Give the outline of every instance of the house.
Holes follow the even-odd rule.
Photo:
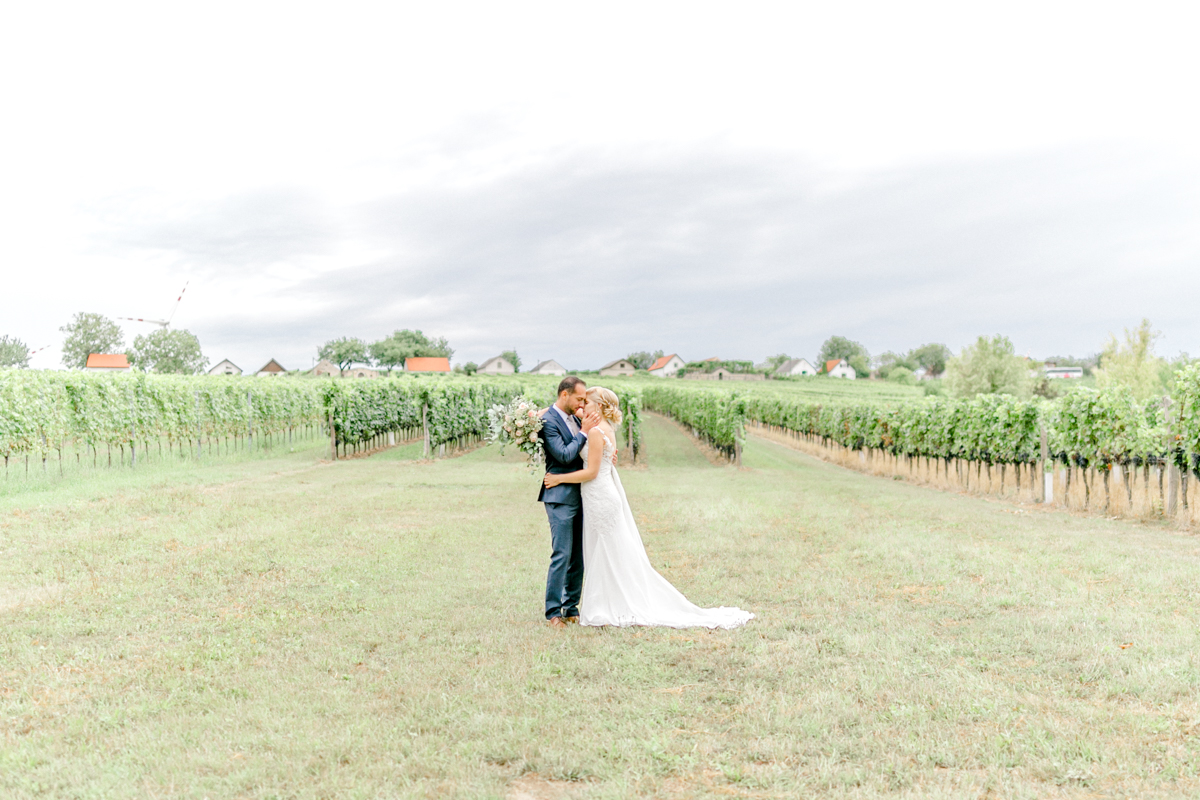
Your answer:
[[[659,377],[667,377],[675,375],[686,364],[676,353],[658,358],[648,369],[648,374]]]
[[[758,373],[733,373],[722,367],[710,372],[690,371],[683,375],[683,379],[694,380],[749,381],[765,380],[764,374]]]
[[[243,371],[228,359],[224,359],[208,371],[208,375],[241,375]]]
[[[543,361],[533,368],[528,374],[537,375],[565,376],[566,372],[565,368],[554,359]]]
[[[410,357],[405,360],[404,370],[408,372],[450,372],[451,370],[449,359],[445,357]]]
[[[598,374],[605,377],[616,376],[631,376],[635,374],[636,368],[632,363],[626,359],[617,359],[601,367]]]
[[[798,358],[786,361],[779,365],[774,374],[783,377],[807,375],[816,375],[816,368],[804,358]]]
[[[130,368],[126,354],[89,354],[86,363],[85,369],[89,371],[109,372],[128,371]]]
[[[1082,379],[1083,375],[1083,367],[1062,367],[1047,365],[1045,368],[1045,377],[1049,379]]]
[[[502,356],[498,356],[487,360],[476,370],[479,374],[502,375],[513,375],[516,371],[514,365]]]
[[[256,377],[275,377],[286,374],[287,370],[275,360],[271,359],[261,368],[256,373]]]
[[[377,378],[379,374],[378,370],[364,367],[354,367],[343,372],[342,377],[365,378]]]
[[[825,373],[830,376],[840,378],[856,379],[856,370],[844,359],[833,359],[826,362],[825,367]]]
[[[327,359],[321,359],[308,374],[319,377],[341,377],[341,371],[339,367]]]

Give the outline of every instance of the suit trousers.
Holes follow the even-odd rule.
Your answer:
[[[559,503],[545,502],[544,506],[549,520],[551,532],[552,552],[547,578],[545,608],[546,619],[578,616],[578,607],[582,591],[584,571],[582,534],[583,528],[583,511],[581,503]]]

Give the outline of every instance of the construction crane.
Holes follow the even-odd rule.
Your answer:
[[[118,317],[117,319],[142,322],[157,325],[164,329],[168,328],[177,310],[188,285],[190,281],[184,283],[185,284],[179,295],[170,315],[164,320],[137,318]]]

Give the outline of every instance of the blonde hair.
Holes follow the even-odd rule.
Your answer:
[[[620,425],[622,417],[619,407],[619,400],[617,395],[607,388],[596,386],[587,389],[587,398],[600,406],[601,415],[614,426]]]

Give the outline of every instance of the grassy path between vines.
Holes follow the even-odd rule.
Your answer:
[[[515,458],[486,449],[436,463],[412,462],[410,450],[330,465],[315,464],[314,452],[115,482],[84,483],[0,501],[0,796],[96,798],[658,797],[1172,797],[1198,794],[1197,620],[1200,540],[1161,527],[1049,513],[886,481],[832,467],[772,443],[751,440],[742,470],[713,466],[674,425],[651,415],[645,424],[649,467],[622,473],[653,562],[695,602],[749,607],[760,616],[740,632],[548,629],[539,618],[549,539],[533,479]]]

